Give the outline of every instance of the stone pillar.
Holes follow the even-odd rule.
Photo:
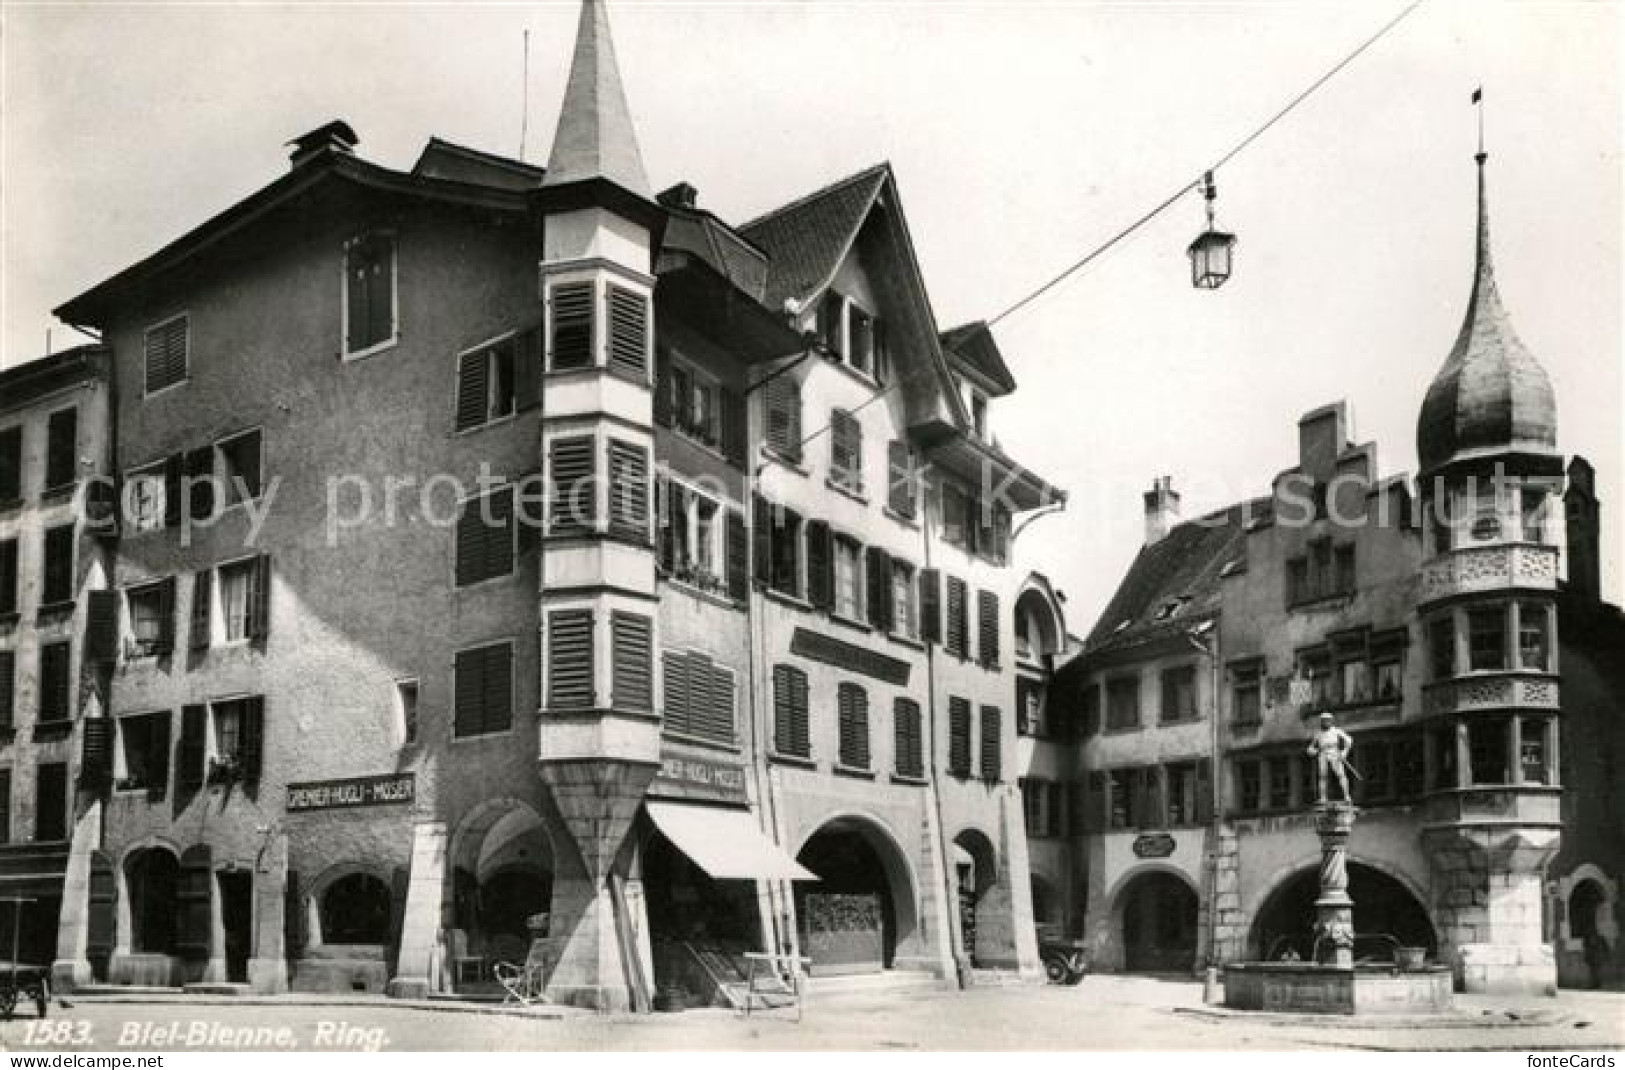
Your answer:
[[[1435,917],[1441,936],[1441,956],[1452,965],[1456,983],[1463,992],[1517,995],[1556,995],[1557,974],[1555,956],[1543,930],[1543,892],[1545,867],[1559,846],[1557,829],[1479,827],[1438,828],[1427,832],[1425,842],[1432,869],[1432,894]]]
[[[1227,825],[1220,828],[1216,837],[1211,829],[1207,831],[1203,883],[1204,893],[1199,912],[1198,952],[1196,965],[1199,969],[1206,965],[1221,965],[1245,958],[1246,927],[1240,904],[1239,865],[1239,842],[1233,827]]]
[[[645,792],[659,766],[653,762],[596,758],[542,761],[539,767],[577,851],[577,859],[556,859],[549,941],[550,972],[545,990],[550,1001],[619,1012],[632,1007],[633,970],[643,971],[643,985],[652,989],[652,972],[642,957],[638,933],[647,931],[647,917],[619,917],[610,878],[629,869],[628,836]],[[642,896],[624,897],[626,909],[643,906]]]
[[[93,977],[88,957],[91,868],[92,855],[101,846],[101,820],[103,804],[99,799],[91,802],[74,824],[62,891],[57,943],[57,957],[52,966],[52,985],[66,991],[92,983]]]
[[[1013,928],[1015,965],[1022,978],[1036,981],[1044,976],[1044,968],[1039,956],[1031,893],[1031,866],[1024,826],[1024,816],[1017,797],[1018,788],[1013,784],[1000,788],[1000,830],[1005,863],[999,876],[999,885],[1008,889],[1007,917]]]
[[[288,841],[284,833],[275,833],[269,838],[258,858],[253,879],[254,896],[252,953],[247,964],[250,985],[255,993],[274,994],[289,991],[289,973],[285,946],[286,934],[285,912],[287,908]]]
[[[1321,845],[1320,894],[1316,901],[1316,962],[1352,969],[1354,934],[1352,913],[1353,903],[1348,894],[1347,847],[1357,811],[1350,803],[1321,803],[1316,809],[1315,826]]]
[[[446,823],[439,821],[419,821],[414,824],[406,901],[402,920],[400,946],[395,975],[388,983],[387,994],[401,998],[424,998],[434,989],[433,964],[442,917],[448,843]]]

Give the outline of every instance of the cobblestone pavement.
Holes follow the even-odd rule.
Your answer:
[[[1215,1015],[1200,1009],[1200,987],[1191,982],[1092,976],[1076,987],[996,987],[957,992],[943,990],[865,991],[817,994],[799,1024],[780,1012],[747,1020],[724,1010],[697,1010],[676,1014],[606,1017],[566,1010],[493,1014],[490,1008],[432,1008],[380,1000],[349,1000],[317,1006],[290,1000],[200,1002],[186,997],[139,1003],[82,999],[54,1009],[46,1025],[34,1025],[28,1009],[15,1021],[0,1026],[0,1040],[8,1050],[169,1050],[230,1048],[257,1039],[248,1047],[305,1050],[669,1050],[682,1049],[813,1050],[1136,1049],[1157,1050],[1446,1049],[1565,1050],[1625,1046],[1625,993],[1565,993],[1560,999],[1517,1004],[1462,996],[1456,1022],[1396,1029],[1367,1021],[1281,1023],[1280,1019]]]

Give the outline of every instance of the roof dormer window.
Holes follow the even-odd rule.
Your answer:
[[[970,406],[974,433],[979,439],[986,440],[988,436],[988,397],[979,391],[972,390]]]

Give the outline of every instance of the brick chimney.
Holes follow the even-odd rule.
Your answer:
[[[1586,458],[1576,455],[1567,467],[1568,485],[1563,496],[1566,524],[1567,590],[1588,599],[1600,598],[1600,506],[1595,494],[1594,470]]]
[[[1149,546],[1163,539],[1178,522],[1180,495],[1172,488],[1170,475],[1157,477],[1149,491],[1144,494],[1145,528],[1145,545]]]

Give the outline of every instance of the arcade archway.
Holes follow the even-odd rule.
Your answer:
[[[1194,888],[1183,878],[1165,870],[1150,870],[1131,878],[1118,890],[1115,900],[1114,919],[1123,952],[1123,969],[1128,972],[1161,973],[1185,973],[1194,969],[1198,927],[1198,897]]]
[[[551,841],[539,814],[525,802],[512,799],[494,799],[483,804],[467,815],[454,836],[450,856],[452,895],[451,952],[462,960],[523,962],[529,950],[531,937],[527,924],[532,916],[550,911],[554,865]]]
[[[919,924],[913,880],[905,857],[890,832],[869,818],[845,815],[828,821],[804,842],[796,861],[817,876],[819,882],[795,884],[796,911],[802,951],[812,962],[810,971],[814,976],[881,971],[895,965],[899,945],[917,940]]]
[[[1370,865],[1349,861],[1349,895],[1354,900],[1355,961],[1392,962],[1394,946],[1425,947],[1431,955],[1437,952],[1437,937],[1426,908],[1413,892],[1396,878]],[[1254,917],[1248,948],[1254,958],[1271,961],[1293,957],[1312,962],[1314,949],[1315,901],[1319,894],[1319,869],[1310,865],[1283,880],[1267,898]]]
[[[991,967],[1014,964],[1015,952],[1008,885],[1001,883],[996,849],[986,834],[976,829],[964,829],[954,839],[954,858],[963,946],[974,967]]]

